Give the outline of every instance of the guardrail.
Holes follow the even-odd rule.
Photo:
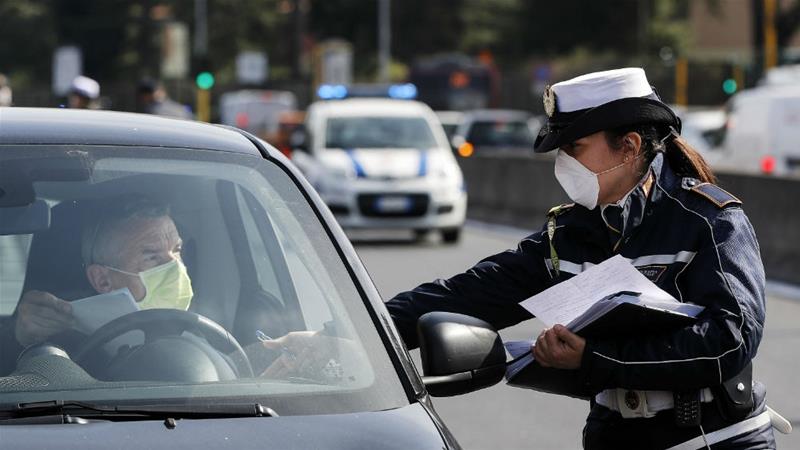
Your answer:
[[[490,155],[458,159],[465,177],[469,198],[468,214],[470,218],[535,230],[539,230],[544,223],[547,212],[552,206],[570,201],[553,176],[553,160],[549,157],[532,157],[525,155]],[[717,173],[721,186],[740,198],[759,239],[762,256],[768,279],[800,284],[800,180],[728,173]]]

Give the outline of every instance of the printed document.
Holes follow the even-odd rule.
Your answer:
[[[572,331],[584,337],[636,336],[667,331],[692,324],[704,308],[698,305],[680,302],[646,278],[624,257],[617,255],[519,303],[548,326],[562,324]],[[589,393],[581,383],[577,371],[546,368],[536,363],[531,348],[534,344],[534,340],[504,342],[504,346],[513,359],[506,366],[506,380],[509,385],[582,398],[589,398]]]
[[[111,321],[126,314],[140,310],[127,287],[113,291],[77,300],[71,302],[72,309],[76,322],[76,328],[85,333],[90,334],[102,326]]]
[[[674,297],[654,284],[643,275],[626,259],[619,254],[599,264],[591,267],[577,275],[521,302],[521,306],[532,313],[549,327],[558,324],[567,324],[585,312],[600,299],[622,291],[631,291],[639,293],[641,298],[646,299],[650,302],[673,304],[679,303]]]

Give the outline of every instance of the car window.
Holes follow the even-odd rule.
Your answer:
[[[286,294],[278,280],[283,275],[289,275],[295,282],[293,287],[297,291],[296,295],[304,300],[300,305],[302,315],[305,319],[307,328],[320,329],[333,319],[333,314],[322,289],[332,289],[331,279],[321,279],[325,270],[312,272],[314,263],[306,261],[300,254],[302,250],[296,241],[281,228],[271,228],[269,233],[260,232],[256,224],[256,218],[259,208],[249,193],[238,190],[237,196],[243,216],[248,239],[255,264],[260,288],[280,298],[285,298]],[[283,255],[287,272],[280,275],[280,269],[273,264],[275,252]],[[300,232],[299,224],[295,222],[289,231]]]
[[[18,235],[0,236],[0,274],[3,274],[0,284],[0,316],[10,315],[15,309],[23,287],[28,251],[30,245],[31,235],[30,234]]]
[[[505,145],[522,146],[532,146],[534,141],[533,136],[526,122],[506,121],[476,121],[471,126],[466,137],[467,141],[477,146],[483,145],[490,146],[501,146]]]
[[[295,181],[280,167],[264,158],[231,153],[167,148],[43,147],[1,149],[0,166],[13,167],[13,177],[0,179],[0,187],[14,185],[21,194],[0,200],[0,206],[18,219],[0,226],[0,309],[4,317],[12,312],[19,298],[39,290],[71,303],[75,321],[70,328],[47,340],[65,350],[70,357],[17,357],[10,342],[1,342],[0,405],[65,398],[107,404],[131,403],[252,402],[271,407],[281,414],[321,414],[387,409],[407,404],[408,398],[370,310],[337,247]],[[92,342],[117,315],[115,325],[139,317],[138,327]],[[200,315],[202,323],[178,321],[188,313]],[[0,328],[13,326],[9,318],[0,317]],[[68,377],[47,378],[61,372],[73,374]],[[48,215],[30,213],[36,206]],[[129,314],[128,305],[143,310]],[[186,299],[186,308],[175,299]]]
[[[430,127],[425,119],[417,117],[337,117],[328,119],[325,132],[325,147],[343,149],[368,148],[404,148],[427,149],[436,147],[437,145]]]
[[[251,253],[259,286],[266,291],[279,298],[281,291],[274,265],[267,249],[268,245],[260,235],[258,230],[258,226],[251,210],[244,197],[247,193],[243,192],[241,188],[237,188],[237,200],[241,214],[244,228],[246,233],[248,247]]]

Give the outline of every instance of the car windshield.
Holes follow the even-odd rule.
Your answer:
[[[473,123],[469,130],[466,140],[476,146],[517,146],[532,147],[534,142],[534,138],[526,122],[514,121],[478,121]]]
[[[408,398],[369,308],[335,244],[296,182],[281,166],[260,157],[227,152],[164,148],[89,146],[0,146],[0,366],[0,407],[55,399],[108,404],[260,403],[284,415],[382,410],[407,404]],[[16,308],[21,301],[43,300],[69,304],[70,323],[49,338],[29,334],[26,351],[18,342],[22,312]]]
[[[437,145],[430,127],[425,119],[417,117],[339,117],[328,119],[325,135],[325,147],[341,149],[372,148],[404,148],[427,149],[436,147]]]

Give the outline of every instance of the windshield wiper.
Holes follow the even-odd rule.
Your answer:
[[[20,403],[13,408],[5,409],[0,411],[0,419],[12,419],[26,417],[46,416],[55,414],[77,416],[85,418],[99,418],[111,420],[170,419],[185,418],[189,419],[212,418],[263,417],[278,417],[275,411],[258,403],[210,404],[186,405],[147,405],[131,407],[121,406],[108,406],[79,401],[52,400],[39,402]]]

